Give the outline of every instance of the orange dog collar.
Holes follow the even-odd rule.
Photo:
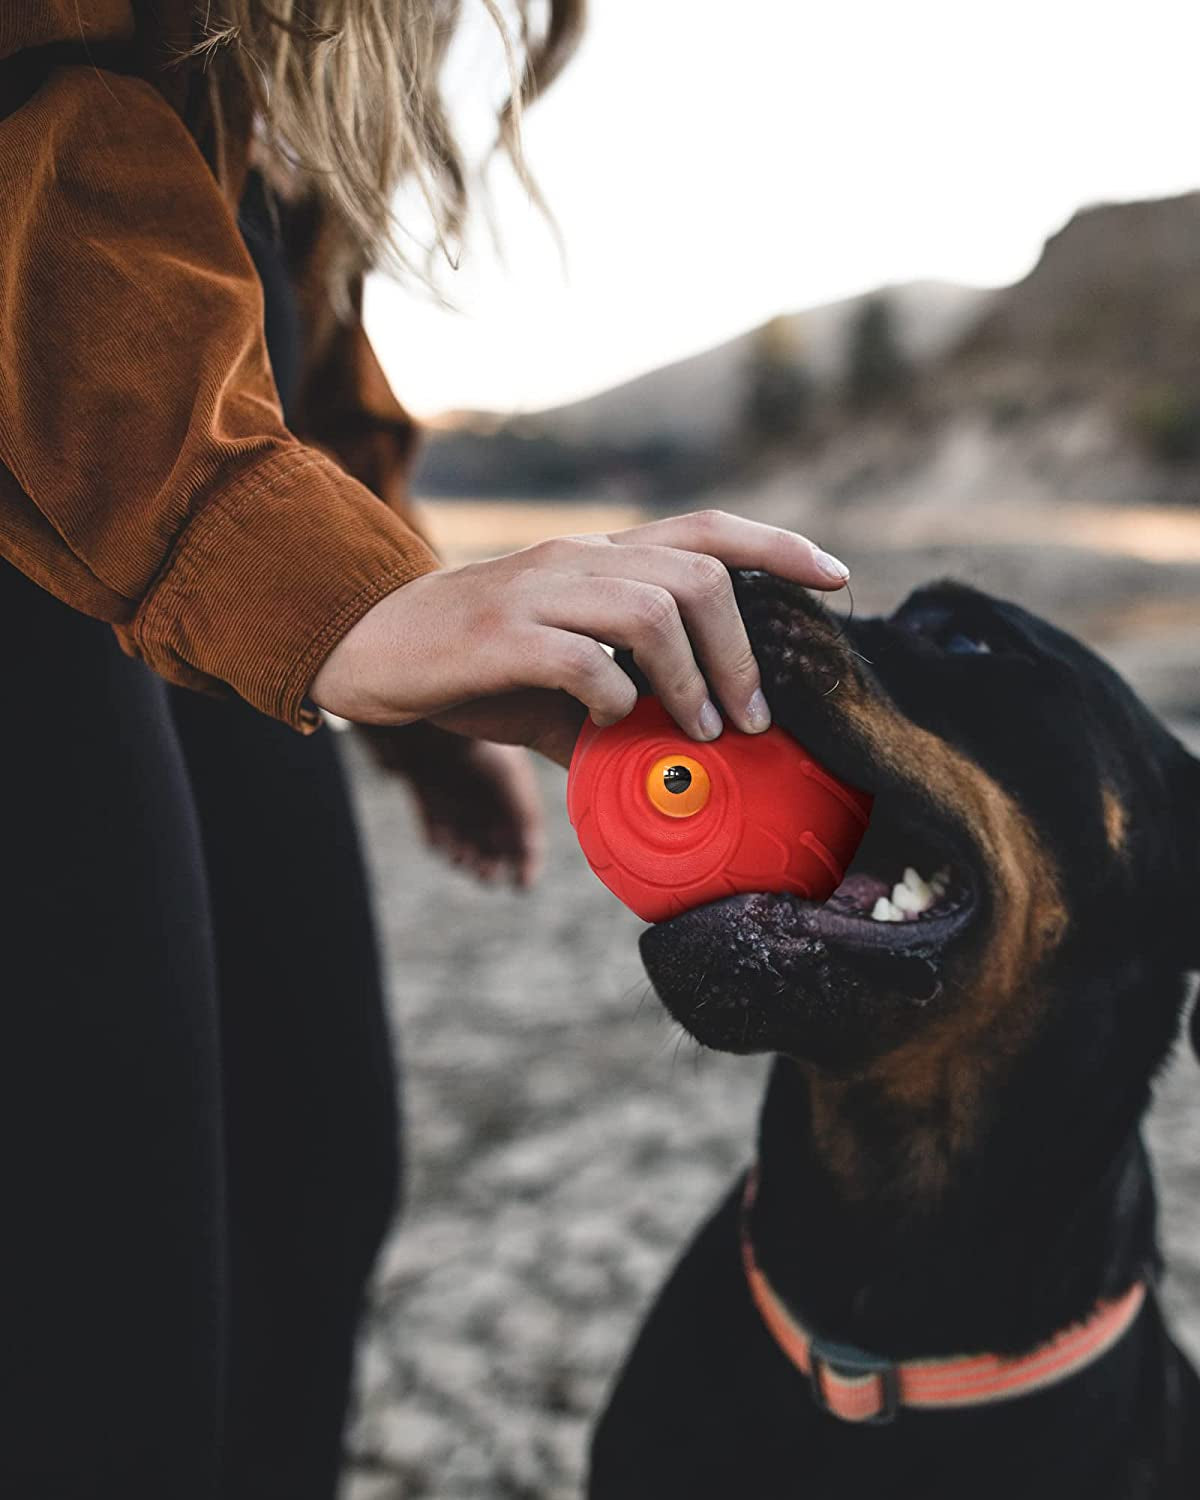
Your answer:
[[[743,1265],[753,1300],[771,1336],[793,1365],[808,1377],[817,1405],[848,1423],[878,1423],[892,1420],[900,1408],[946,1409],[976,1406],[1026,1395],[1064,1381],[1094,1363],[1120,1340],[1134,1322],[1145,1300],[1146,1285],[1139,1281],[1118,1299],[1100,1302],[1085,1321],[1067,1328],[1028,1354],[1013,1358],[984,1354],[892,1362],[857,1349],[817,1339],[799,1325],[757,1264],[748,1228],[748,1211],[755,1197],[756,1177],[752,1171],[747,1181],[743,1205],[741,1238]]]

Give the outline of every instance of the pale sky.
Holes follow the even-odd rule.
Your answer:
[[[769,317],[892,282],[928,277],[992,286],[1018,279],[1033,264],[1043,240],[1083,203],[1171,194],[1200,185],[1200,107],[1196,83],[1200,10],[1193,0],[1008,0],[1004,5],[943,0],[593,0],[589,35],[569,70],[525,120],[526,154],[567,240],[567,272],[540,218],[509,174],[496,172],[496,207],[508,263],[501,265],[482,237],[441,283],[462,310],[453,314],[379,276],[368,286],[367,327],[400,397],[420,416],[452,409],[528,410],[569,400],[711,345]],[[479,119],[483,45],[481,34],[460,49],[452,77]]]

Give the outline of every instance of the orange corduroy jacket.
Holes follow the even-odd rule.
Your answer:
[[[380,597],[437,564],[404,510],[413,426],[387,384],[358,320],[335,320],[322,285],[328,230],[312,206],[289,213],[286,249],[307,340],[294,432],[285,427],[266,355],[261,288],[234,218],[249,145],[249,118],[227,149],[224,187],[219,186],[204,78],[178,58],[193,39],[190,0],[0,0],[0,555],[69,605],[112,624],[123,647],[172,682],[241,696],[264,712],[305,730],[317,721],[303,700],[316,669],[338,639]]]

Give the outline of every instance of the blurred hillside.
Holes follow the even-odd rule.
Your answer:
[[[762,444],[755,410],[767,396],[772,446],[776,431],[807,439],[816,409],[834,403],[842,382],[846,350],[865,309],[882,298],[906,362],[919,369],[947,351],[977,319],[993,293],[943,282],[917,282],[783,316],[707,351],[650,372],[623,385],[570,405],[509,419],[485,413],[454,413],[431,435],[419,475],[419,489],[433,495],[490,494],[536,496],[578,486],[633,491],[640,498],[664,498],[705,487],[742,471]]]
[[[1200,194],[1086,209],[1048,242],[1036,268],[1016,286],[990,293],[941,283],[914,283],[775,320],[727,344],[571,406],[508,420],[474,414],[457,416],[429,444],[418,484],[426,494],[539,496],[568,490],[662,504],[785,472],[840,504],[887,495],[894,504],[921,491],[955,505],[996,502],[1193,503],[1200,498]]]

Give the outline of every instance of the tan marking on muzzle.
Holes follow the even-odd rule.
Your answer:
[[[971,834],[986,887],[987,929],[970,954],[948,964],[944,977],[944,1001],[917,1035],[871,1064],[851,1089],[810,1069],[814,1134],[827,1144],[830,1167],[853,1195],[867,1190],[875,1175],[840,1134],[854,1135],[854,1102],[863,1084],[878,1090],[907,1120],[906,1188],[917,1194],[935,1193],[946,1183],[953,1163],[972,1147],[989,1083],[1035,1032],[1045,1001],[1038,979],[1044,962],[1061,940],[1068,918],[1055,865],[1029,821],[1012,797],[961,751],[903,717],[889,702],[850,690],[840,706],[848,730],[878,764]]]

